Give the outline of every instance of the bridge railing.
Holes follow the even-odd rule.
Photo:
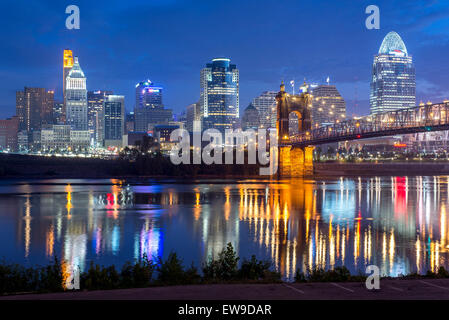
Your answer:
[[[379,114],[366,116],[359,119],[353,119],[334,123],[334,124],[316,128],[290,137],[291,143],[307,144],[305,143],[314,144],[325,143],[326,140],[333,141],[350,140],[373,136],[392,135],[395,131],[404,133],[404,130],[409,129],[410,133],[423,131],[424,126],[428,130],[437,129],[441,130],[442,127],[449,126],[449,102],[445,102],[438,104],[429,104],[416,107],[397,110]]]

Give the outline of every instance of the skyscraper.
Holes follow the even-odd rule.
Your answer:
[[[112,91],[97,90],[99,91],[87,91],[88,115],[88,129],[90,133],[91,137],[100,142],[102,139],[98,135],[99,132],[102,132],[102,127],[97,130],[97,126],[101,126],[102,120],[98,117],[101,117],[106,96],[114,94]]]
[[[19,119],[19,130],[24,130],[29,131],[36,130],[40,130],[42,124],[49,124],[53,122],[52,116],[53,112],[54,96],[54,91],[48,90],[44,88],[31,88],[25,87],[23,91],[16,91],[16,114]]]
[[[259,96],[253,99],[251,104],[258,110],[259,116],[259,122],[261,127],[266,129],[271,128],[276,128],[276,101],[275,99],[277,92],[273,91],[265,91]]]
[[[224,58],[212,59],[212,63],[207,64],[205,68],[201,70],[200,83],[201,84],[200,99],[201,116],[203,125],[203,129],[214,128],[223,132],[225,129],[232,128],[238,123],[239,113],[239,71],[234,64],[230,64],[230,59]]]
[[[74,130],[79,130],[88,131],[88,116],[87,101],[86,78],[78,62],[78,57],[75,57],[73,66],[68,74],[66,78],[66,123]]]
[[[413,64],[412,57],[408,53],[405,45],[400,36],[395,32],[389,32],[384,39],[378,53],[374,58],[372,70],[371,92],[370,97],[371,114],[375,114],[385,112],[397,110],[403,108],[412,107],[416,105],[415,100],[415,91],[416,87],[415,78],[415,69]]]
[[[120,95],[107,95],[104,101],[103,116],[104,126],[103,124],[104,132],[104,147],[114,146],[118,147],[122,146],[122,138],[125,133],[124,131],[125,119],[125,115],[124,96]]]
[[[200,131],[200,129],[198,125],[201,120],[200,103],[198,102],[196,103],[190,104],[186,109],[186,129],[190,132],[196,131]]]
[[[135,121],[135,130],[139,132],[151,132],[156,124],[168,124],[168,122],[172,120],[173,115],[171,109],[165,109],[162,100],[162,94],[163,88],[159,86],[155,86],[149,79],[148,81],[141,82],[136,85],[136,104],[134,109]]]
[[[67,49],[65,49],[63,53],[63,105],[61,121],[65,121],[66,100],[66,78],[70,71],[73,66],[73,55],[71,50]]]
[[[312,111],[312,116],[313,126],[317,127],[345,120],[346,116],[346,105],[345,101],[340,94],[335,85],[319,85],[314,87],[312,91],[313,96]]]

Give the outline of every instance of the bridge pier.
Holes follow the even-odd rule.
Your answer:
[[[279,177],[302,177],[314,174],[313,173],[313,153],[314,147],[310,146],[302,148],[297,148],[290,146],[280,146],[279,149]]]

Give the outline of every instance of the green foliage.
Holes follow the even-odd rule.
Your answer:
[[[349,270],[344,266],[340,267],[336,267],[335,269],[327,270],[327,271],[321,268],[309,269],[306,274],[298,269],[295,276],[295,282],[335,282],[358,281],[365,280],[365,276],[362,275],[356,276],[351,275]]]
[[[80,287],[83,289],[92,290],[105,289],[128,288],[146,287],[152,284],[152,278],[155,268],[154,264],[145,256],[133,264],[127,261],[122,267],[120,273],[116,270],[115,266],[104,267],[91,263],[89,269],[81,274],[80,278]]]
[[[231,243],[228,243],[226,248],[220,252],[217,261],[213,257],[204,265],[203,270],[204,278],[208,280],[232,280],[237,278],[238,272],[238,262],[239,258],[236,253]]]
[[[185,270],[181,259],[178,258],[176,253],[171,252],[165,262],[161,261],[158,270],[158,281],[160,284],[171,285],[188,284],[199,283],[201,278],[197,271],[196,267],[192,265],[189,269]]]
[[[52,264],[45,267],[26,268],[17,264],[7,264],[4,262],[0,264],[0,294],[3,294],[17,292],[57,292],[63,290],[62,281],[62,268],[59,260],[55,257]]]
[[[111,266],[107,268],[101,267],[98,265],[94,265],[92,261],[89,268],[87,272],[81,273],[80,280],[80,287],[84,289],[92,290],[105,289],[111,289],[116,288],[120,286],[120,277],[114,266]]]
[[[244,279],[254,280],[258,280],[265,279],[270,271],[271,263],[270,261],[265,261],[257,260],[255,255],[252,255],[250,260],[244,259],[241,265],[239,272],[239,278]]]

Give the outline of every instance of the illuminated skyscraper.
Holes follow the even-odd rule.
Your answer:
[[[314,87],[312,91],[313,96],[312,117],[314,127],[317,127],[345,120],[346,114],[346,105],[345,101],[340,94],[335,85],[319,85]]]
[[[266,129],[271,128],[276,128],[276,99],[275,99],[277,92],[275,91],[265,91],[259,96],[253,99],[251,104],[258,110],[259,116],[259,122],[261,127]]]
[[[79,130],[88,131],[88,114],[87,101],[86,78],[78,62],[78,57],[74,57],[74,64],[66,78],[66,123],[71,126],[72,130]]]
[[[162,94],[163,88],[159,86],[155,86],[149,79],[148,81],[141,82],[136,85],[136,103],[134,111],[135,121],[135,131],[142,132],[151,132],[156,124],[168,124],[168,122],[172,120],[172,109],[165,109],[162,100]]]
[[[90,133],[91,138],[95,138],[95,141],[101,142],[103,138],[101,138],[103,130],[102,125],[102,121],[101,117],[103,113],[104,102],[107,96],[114,93],[111,91],[98,90],[98,91],[87,91],[88,113],[88,129]]]
[[[43,124],[49,124],[53,122],[52,116],[53,112],[54,96],[54,91],[48,90],[44,88],[33,88],[25,87],[23,91],[16,91],[16,114],[19,119],[19,130],[31,131],[36,130],[40,130]]]
[[[107,95],[104,100],[103,115],[102,117],[103,121],[103,132],[104,146],[107,147],[111,146],[120,147],[122,146],[122,138],[124,134],[125,115],[124,96],[120,95]]]
[[[412,107],[416,105],[415,100],[415,91],[416,87],[415,78],[415,69],[412,61],[412,57],[408,54],[406,47],[400,36],[395,32],[390,32],[384,39],[378,53],[374,58],[372,73],[371,90],[370,98],[371,114],[375,114],[385,112],[397,110],[403,108]]]
[[[205,68],[201,70],[200,84],[201,82],[200,100],[201,116],[203,125],[203,129],[214,128],[224,132],[225,129],[232,128],[238,123],[239,115],[239,71],[234,64],[230,64],[230,59],[222,58],[212,59],[212,63],[207,64]]]
[[[65,121],[66,100],[66,79],[68,74],[73,66],[73,55],[71,50],[67,49],[65,49],[63,55],[63,105],[63,109],[62,120]]]

